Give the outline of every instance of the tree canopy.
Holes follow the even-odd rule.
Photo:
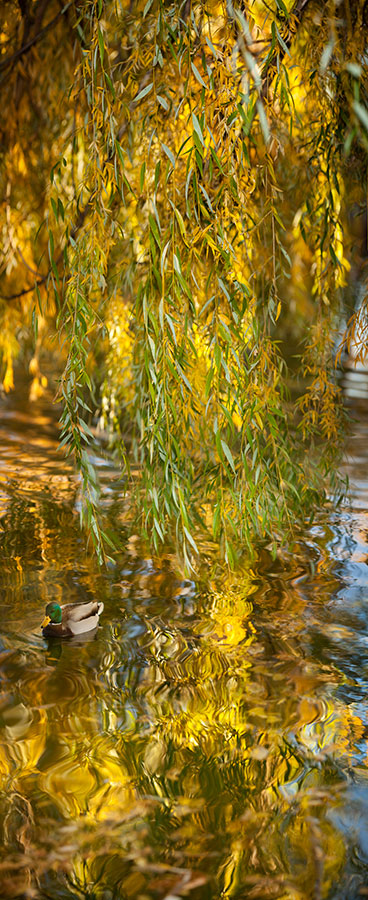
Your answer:
[[[13,361],[20,349],[30,357],[33,397],[44,389],[43,355],[50,346],[57,351],[62,430],[61,443],[75,458],[83,480],[86,522],[101,556],[106,545],[98,514],[98,490],[88,447],[96,419],[108,433],[121,463],[127,510],[156,547],[174,537],[187,566],[202,539],[218,544],[231,565],[240,549],[252,552],[259,541],[276,548],[334,487],[336,454],[341,442],[343,416],[335,369],[336,335],[340,329],[352,262],[356,267],[348,218],[364,199],[368,122],[366,57],[368,5],[364,0],[247,0],[162,2],[158,0],[4,0],[0,13],[0,76],[2,80],[1,153],[1,223],[3,242],[0,281],[2,378],[5,391],[13,387]],[[348,327],[354,337],[354,318]]]

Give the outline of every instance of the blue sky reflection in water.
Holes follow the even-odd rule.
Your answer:
[[[0,879],[2,898],[133,900],[252,898],[287,900],[352,899],[368,896],[368,779],[367,756],[368,607],[368,416],[358,415],[347,467],[354,483],[352,506],[320,516],[290,560],[271,562],[266,553],[256,571],[219,575],[195,583],[177,574],[168,555],[159,565],[146,558],[136,536],[126,541],[126,554],[107,572],[101,572],[86,548],[78,526],[79,483],[71,466],[58,455],[55,421],[47,404],[29,404],[24,390],[0,402],[1,601],[0,804],[1,836]],[[39,627],[47,601],[69,602],[100,597],[106,606],[97,635],[61,643],[43,641]],[[124,515],[114,470],[101,459],[100,470],[107,512],[118,526]]]

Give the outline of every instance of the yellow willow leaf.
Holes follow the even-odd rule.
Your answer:
[[[10,391],[14,389],[14,379],[13,362],[11,356],[8,356],[7,360],[6,369],[3,381],[3,386],[4,390],[8,393]]]

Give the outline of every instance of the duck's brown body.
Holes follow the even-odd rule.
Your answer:
[[[52,623],[48,615],[41,626],[43,635],[48,638],[50,637],[65,638],[83,634],[93,630],[99,625],[99,617],[103,610],[104,606],[103,602],[94,601],[84,603],[80,603],[68,604],[61,606],[62,619],[60,623]]]

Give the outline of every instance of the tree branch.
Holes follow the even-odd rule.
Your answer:
[[[36,280],[33,285],[14,294],[10,295],[4,295],[0,294],[0,299],[6,302],[10,302],[21,298],[34,291],[38,287],[42,286],[48,279],[52,271],[51,265],[46,274],[37,280]],[[89,208],[93,194],[92,193],[83,209],[80,212],[76,223],[69,236],[74,239],[82,226],[88,213]],[[61,251],[55,262],[56,262],[57,267],[63,258],[64,251]]]
[[[56,23],[66,12],[72,5],[73,0],[70,0],[58,14],[27,42],[16,51],[8,56],[0,62],[0,73],[4,71],[15,62],[30,50]]]

